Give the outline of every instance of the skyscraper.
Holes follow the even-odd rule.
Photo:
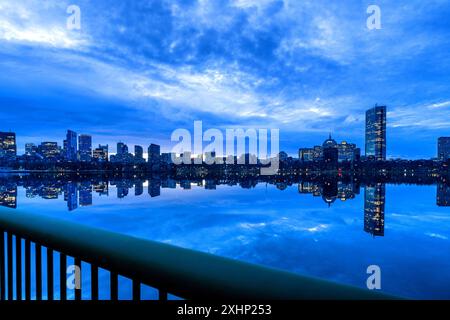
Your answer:
[[[73,131],[69,130],[67,131],[66,140],[66,160],[71,161],[76,161],[77,159],[77,133]]]
[[[160,150],[160,146],[155,144],[151,144],[148,148],[148,162],[152,170],[158,170],[160,165],[161,159]]]
[[[136,162],[142,162],[144,161],[143,154],[143,147],[138,145],[135,145],[134,150],[134,154]]]
[[[366,111],[365,153],[366,157],[374,157],[375,160],[386,160],[386,106],[375,106],[375,107]]]
[[[91,161],[92,157],[92,138],[90,135],[80,134],[78,138],[79,158],[79,160],[83,162],[87,162]]]
[[[117,145],[117,155],[124,155],[128,153],[128,147],[125,143],[121,142],[118,142]]]
[[[445,161],[450,158],[450,137],[442,137],[438,138],[438,156],[439,160],[444,161]]]
[[[97,149],[96,147],[93,152],[93,158],[98,161],[101,162],[107,162],[108,160],[108,145],[99,145]]]
[[[38,153],[47,160],[54,160],[60,156],[60,150],[58,146],[57,142],[42,142],[38,147]]]
[[[12,132],[0,132],[0,159],[5,159],[10,160],[15,158],[17,153],[16,138],[16,134]]]
[[[37,146],[33,143],[26,143],[25,146],[25,155],[32,156],[34,156],[36,154],[37,150]]]

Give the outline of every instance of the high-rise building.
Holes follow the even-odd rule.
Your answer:
[[[103,162],[107,162],[108,160],[108,145],[99,145],[97,149],[96,147],[93,152],[93,157],[96,161]]]
[[[438,139],[438,159],[442,161],[445,161],[450,158],[450,137],[441,137],[439,138]]]
[[[315,150],[312,148],[300,148],[299,151],[299,160],[305,162],[315,161],[314,160]]]
[[[384,236],[384,226],[385,204],[385,184],[381,183],[378,183],[374,185],[367,185],[365,188],[365,192],[364,196],[365,201],[364,206],[364,231],[373,235],[374,236]]]
[[[43,142],[38,146],[37,151],[44,159],[49,160],[54,160],[60,156],[60,150],[58,146],[57,142]]]
[[[78,138],[79,158],[80,161],[85,162],[90,162],[92,158],[92,138],[90,135],[80,134]]]
[[[124,155],[128,153],[128,147],[125,143],[121,142],[118,142],[117,145],[117,151],[116,155]]]
[[[67,131],[66,140],[66,160],[71,161],[76,161],[77,159],[77,133],[73,131],[69,130]]]
[[[386,160],[386,106],[375,106],[375,107],[366,111],[365,143],[365,156],[369,158],[373,157],[375,161],[376,160]]]
[[[160,146],[155,144],[151,144],[148,148],[148,162],[150,166],[151,164],[151,168],[156,170],[159,169],[160,164],[161,160]]]
[[[25,155],[29,156],[33,156],[36,155],[37,151],[37,146],[33,143],[26,143],[25,146]]]
[[[350,143],[345,142],[347,141],[342,141],[341,143],[337,145],[338,153],[338,161],[341,162],[348,161],[350,162],[355,160],[357,150],[356,144]]]
[[[8,159],[10,160],[15,158],[17,154],[16,138],[16,134],[12,132],[0,132],[0,159]]]
[[[135,145],[134,150],[135,161],[138,162],[142,162],[144,161],[143,152],[143,147],[138,145]]]

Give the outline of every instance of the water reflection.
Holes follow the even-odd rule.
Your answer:
[[[93,192],[100,196],[111,196],[109,191],[111,186],[115,186],[117,198],[124,198],[129,196],[130,189],[134,189],[134,196],[140,196],[144,194],[146,187],[149,197],[159,197],[162,189],[174,189],[178,187],[185,190],[189,190],[193,184],[208,190],[216,190],[219,185],[233,186],[238,185],[244,189],[254,188],[259,183],[274,184],[278,190],[284,190],[289,186],[298,183],[298,193],[303,194],[311,194],[315,197],[321,197],[326,206],[331,206],[336,200],[345,201],[355,199],[360,193],[360,189],[364,187],[364,231],[374,236],[384,236],[385,220],[386,187],[384,182],[374,182],[344,181],[336,179],[326,178],[313,181],[298,181],[288,178],[272,180],[268,179],[262,180],[257,178],[233,179],[222,178],[198,179],[178,179],[170,177],[161,178],[155,177],[148,179],[139,178],[117,179],[111,179],[100,177],[72,180],[64,177],[52,178],[47,177],[44,179],[31,176],[11,176],[0,178],[0,206],[11,208],[17,208],[17,187],[23,187],[27,198],[39,197],[43,199],[58,199],[63,194],[68,211],[73,211],[80,207],[93,206]],[[436,206],[450,206],[450,186],[445,183],[437,183]]]

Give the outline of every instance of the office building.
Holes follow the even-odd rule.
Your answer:
[[[93,151],[93,159],[100,162],[107,162],[108,160],[108,145],[99,145],[97,149],[96,147]]]
[[[161,160],[160,147],[160,146],[155,144],[151,144],[148,148],[148,162],[151,167],[152,170],[158,170],[160,165]]]
[[[77,133],[73,131],[69,130],[68,129],[66,136],[66,142],[65,140],[66,146],[65,150],[66,154],[66,160],[69,161],[76,161],[77,159]]]
[[[134,153],[135,161],[139,163],[144,162],[143,149],[143,147],[138,145],[135,145],[134,149]]]
[[[12,160],[16,158],[17,153],[16,138],[16,134],[12,132],[0,132],[0,159]]]
[[[365,154],[367,159],[373,159],[378,161],[382,160],[386,160],[386,106],[376,106],[371,109],[366,111],[365,143]]]
[[[78,136],[79,160],[82,162],[90,162],[92,159],[92,137],[89,135],[82,134]]]
[[[37,151],[37,146],[33,143],[26,143],[25,146],[25,155],[29,156],[33,156],[36,155]]]
[[[60,155],[61,150],[58,146],[57,142],[43,142],[38,146],[37,151],[44,159],[49,160],[56,160]]]

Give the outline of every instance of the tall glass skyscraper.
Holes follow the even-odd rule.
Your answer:
[[[365,153],[366,157],[373,157],[377,160],[386,160],[386,106],[375,106],[375,107],[366,111],[366,122],[365,145]]]
[[[66,140],[66,160],[71,161],[76,161],[77,159],[77,133],[73,131],[69,130],[67,131]]]
[[[81,134],[78,139],[79,156],[79,160],[83,162],[87,162],[91,161],[92,157],[92,137],[89,135]]]

